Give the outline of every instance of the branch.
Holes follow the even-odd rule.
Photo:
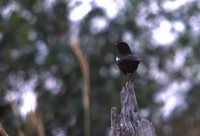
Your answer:
[[[126,85],[122,88],[121,95],[121,112],[118,116],[117,113],[116,107],[112,107],[111,112],[111,136],[156,136],[155,131],[155,129],[152,123],[149,121],[143,118],[140,118],[138,110],[138,107],[136,97],[134,90],[134,86],[132,81],[130,81],[126,83]]]
[[[83,77],[83,82],[82,95],[82,99],[84,111],[84,126],[85,136],[90,136],[90,107],[89,102],[90,104],[89,93],[90,87],[89,70],[89,66],[87,58],[83,53],[81,50],[79,41],[77,37],[73,35],[72,35],[70,40],[71,43],[71,47],[77,58],[78,59],[81,70]]]
[[[3,136],[9,136],[3,127],[1,123],[0,124],[0,134]]]

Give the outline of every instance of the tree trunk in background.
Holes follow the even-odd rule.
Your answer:
[[[143,118],[140,118],[138,111],[138,107],[134,90],[134,86],[132,81],[130,81],[126,83],[126,85],[122,88],[121,95],[121,113],[118,115],[116,107],[112,107],[111,112],[111,136],[156,136],[155,129],[152,123],[149,121]]]

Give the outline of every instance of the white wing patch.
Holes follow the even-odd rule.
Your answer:
[[[116,61],[119,61],[121,59],[118,57],[116,57]]]

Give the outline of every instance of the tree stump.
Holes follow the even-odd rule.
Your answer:
[[[116,107],[112,107],[111,110],[111,136],[156,136],[155,129],[152,123],[149,121],[145,119],[140,117],[138,111],[138,107],[136,97],[134,90],[133,80],[126,83],[126,85],[122,88],[121,95],[121,113],[118,115]]]

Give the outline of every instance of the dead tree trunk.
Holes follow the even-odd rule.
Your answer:
[[[111,136],[156,136],[155,131],[155,129],[152,123],[149,121],[143,118],[140,118],[138,111],[138,107],[134,90],[134,86],[132,81],[130,81],[126,83],[126,85],[122,88],[121,95],[121,113],[118,115],[116,107],[112,107],[111,112]]]

